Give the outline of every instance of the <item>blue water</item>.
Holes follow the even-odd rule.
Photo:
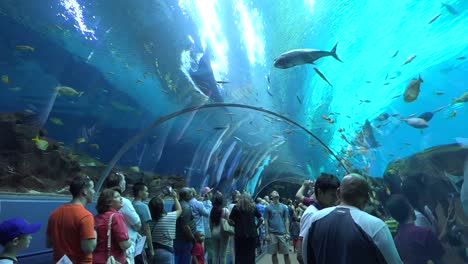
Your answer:
[[[0,2],[1,40],[0,75],[8,75],[9,81],[0,83],[0,111],[29,111],[45,117],[48,136],[60,141],[77,153],[88,155],[107,163],[129,139],[159,117],[190,106],[214,102],[190,79],[190,70],[196,70],[197,61],[208,48],[211,52],[211,66],[214,78],[229,83],[217,85],[223,101],[256,106],[283,114],[308,128],[340,157],[349,161],[348,170],[368,168],[370,176],[381,177],[389,162],[437,145],[454,143],[456,137],[467,137],[468,112],[467,103],[451,104],[452,100],[467,91],[467,60],[456,59],[468,55],[468,3],[463,1],[447,2],[457,11],[455,15],[437,1],[409,1],[397,0],[388,5],[377,1],[286,1],[275,5],[268,1],[123,1],[46,0],[34,2],[24,0]],[[185,177],[192,186],[210,185],[225,190],[248,187],[254,193],[273,180],[287,177],[314,178],[321,171],[333,172],[341,176],[345,173],[334,158],[314,139],[299,129],[273,117],[252,110],[219,108],[201,110],[178,117],[153,130],[129,149],[117,164],[124,166],[138,166],[140,170]],[[321,59],[314,65],[303,65],[288,69],[273,68],[273,61],[278,55],[291,49],[306,48],[329,50],[337,43],[337,54],[343,63],[329,57]],[[385,112],[405,117],[435,110],[443,105],[448,107],[434,115],[427,128],[422,131],[409,126],[398,117],[390,117],[380,128],[375,118]],[[367,118],[374,127],[373,132],[381,147],[361,150],[343,140],[341,134],[352,142]],[[402,97],[392,98],[403,93],[407,83],[420,74],[423,80],[419,97],[413,103],[405,103]],[[54,96],[54,88],[59,85],[68,86],[83,92],[83,96]],[[313,71],[316,66],[334,86],[329,86]],[[33,46],[34,51],[17,49],[17,45]],[[411,54],[417,56],[407,65],[401,66]],[[59,118],[64,125],[54,124],[51,118]],[[332,117],[335,121],[332,125],[321,117]],[[75,143],[79,137],[87,138],[85,143]],[[433,23],[427,24],[436,14],[441,14]]]

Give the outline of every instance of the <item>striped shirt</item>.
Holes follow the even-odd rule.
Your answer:
[[[176,229],[176,224],[177,216],[175,210],[174,212],[170,212],[160,218],[158,222],[152,220],[148,223],[151,231],[153,241],[166,246],[173,247],[173,240],[175,239]]]
[[[391,218],[388,219],[384,221],[387,226],[388,226],[391,233],[393,237],[395,237],[397,233],[399,224],[395,219]]]

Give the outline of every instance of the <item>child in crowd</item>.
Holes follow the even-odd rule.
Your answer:
[[[192,264],[204,264],[206,263],[204,257],[205,254],[204,251],[203,245],[202,245],[205,238],[202,232],[198,231],[195,234],[195,239],[196,241],[193,247],[192,252]]]
[[[0,243],[4,248],[4,250],[0,256],[0,264],[14,264],[18,263],[17,255],[20,251],[29,247],[32,238],[31,234],[36,233],[41,227],[40,223],[36,223],[30,224],[22,218],[13,218],[4,221],[0,223]]]

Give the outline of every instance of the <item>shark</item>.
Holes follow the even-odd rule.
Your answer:
[[[190,70],[189,74],[195,85],[199,88],[201,92],[212,100],[216,102],[224,102],[223,98],[219,90],[218,83],[214,76],[213,70],[211,66],[210,53],[209,49],[206,49],[198,64],[198,68],[197,71]]]

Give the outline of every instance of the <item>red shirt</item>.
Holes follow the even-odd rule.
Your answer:
[[[93,253],[93,263],[97,264],[106,263],[108,255],[107,250],[107,239],[108,241],[107,233],[108,225],[110,216],[113,214],[111,230],[111,254],[117,261],[121,263],[125,263],[126,259],[125,251],[121,249],[119,243],[129,239],[128,232],[123,215],[114,209],[112,208],[104,213],[96,215],[95,219],[95,223],[97,235],[97,245],[95,250]]]
[[[58,261],[63,255],[67,255],[73,263],[84,264],[91,264],[93,261],[92,254],[86,255],[81,248],[81,240],[96,238],[94,231],[94,220],[93,215],[80,204],[72,204],[64,204],[53,211],[48,220],[47,235],[51,240],[53,244],[54,258],[54,263]]]
[[[199,264],[205,264],[204,253],[204,249],[201,243],[200,242],[196,242],[193,247],[192,250],[192,256],[197,258]],[[195,263],[192,259],[192,264],[196,264]]]

